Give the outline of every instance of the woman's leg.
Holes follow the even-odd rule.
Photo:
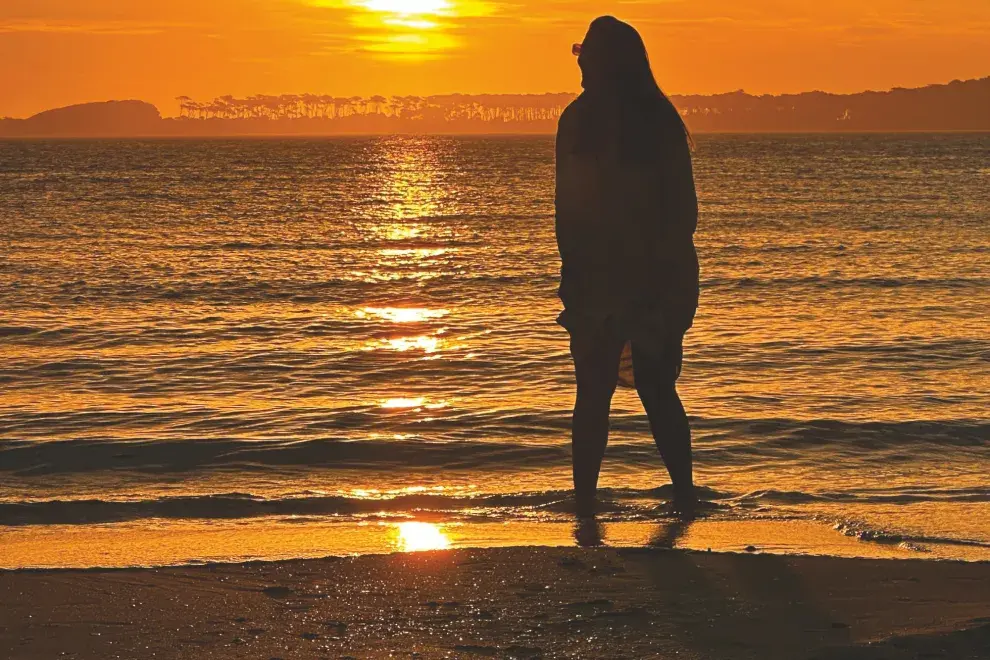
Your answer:
[[[654,440],[666,466],[674,487],[675,499],[689,503],[694,499],[693,476],[693,465],[690,428],[687,415],[676,390],[676,381],[680,372],[682,351],[680,341],[666,347],[662,356],[656,356],[633,345],[633,358],[636,387],[647,414]]]
[[[577,383],[577,393],[573,416],[572,431],[572,456],[575,493],[580,505],[588,506],[594,501],[601,466],[608,438],[610,405],[617,384],[619,361],[623,343],[603,333],[593,339],[577,337],[572,338],[572,353],[574,357]]]

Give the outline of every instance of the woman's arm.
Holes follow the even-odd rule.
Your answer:
[[[690,145],[685,134],[679,131],[676,135],[672,135],[663,173],[660,223],[664,228],[659,249],[663,265],[661,271],[664,282],[663,288],[668,322],[674,331],[685,332],[692,326],[699,299],[699,266],[693,236],[697,228],[699,211],[694,178]]]
[[[555,151],[555,228],[558,248],[564,267],[571,261],[577,249],[575,233],[576,182],[573,164],[576,135],[576,112],[573,105],[566,107],[559,120]]]
[[[663,221],[667,228],[668,235],[680,238],[690,238],[696,232],[699,209],[693,173],[693,166],[690,146],[686,135],[678,131],[670,140],[669,154],[665,161],[663,172]]]

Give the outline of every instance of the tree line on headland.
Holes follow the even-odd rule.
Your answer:
[[[0,136],[197,136],[428,133],[454,134],[515,133],[553,133],[562,110],[576,97],[572,93],[515,94],[343,97],[309,94],[272,96],[260,95],[243,98],[223,96],[205,102],[179,96],[180,116],[163,119],[155,107],[137,100],[78,105],[44,112],[24,120],[0,119]],[[741,91],[714,95],[675,95],[671,98],[694,132],[800,132],[990,130],[990,77],[917,88],[840,95],[821,92],[781,95],[751,95]]]
[[[468,95],[460,94],[429,96],[407,96],[337,97],[313,94],[272,96],[260,95],[239,99],[229,96],[224,96],[202,103],[185,96],[176,98],[180,105],[180,119],[290,120],[313,119],[337,121],[385,118],[398,122],[450,123],[479,121],[486,123],[524,123],[556,121],[564,107],[575,98],[575,94],[565,93],[539,95]]]

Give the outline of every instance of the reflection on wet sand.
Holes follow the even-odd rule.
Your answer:
[[[0,568],[66,568],[175,565],[195,561],[231,562],[371,554],[404,551],[476,547],[551,546],[666,547],[667,527],[644,522],[570,523],[537,521],[533,522],[440,523],[376,521],[341,523],[314,517],[304,524],[295,517],[213,520],[209,526],[190,520],[161,520],[156,525],[134,524],[25,526],[8,528],[0,544]],[[858,557],[918,559],[920,553],[900,544],[864,543],[823,525],[802,521],[759,520],[741,521],[701,520],[691,523],[673,544],[678,549],[742,552],[751,545],[764,554],[827,554],[839,557]],[[986,561],[986,551],[965,546],[934,546],[923,556],[929,558]],[[402,494],[370,490],[363,493],[368,499],[387,499]]]
[[[578,518],[574,528],[574,538],[577,545],[581,547],[598,547],[604,545],[604,526],[594,516]]]
[[[691,523],[684,520],[674,520],[662,522],[654,527],[652,525],[621,523],[604,524],[596,516],[582,516],[576,520],[573,530],[574,542],[580,547],[596,547],[612,545],[642,545],[661,548],[672,549],[679,546],[681,540],[685,535]],[[643,538],[647,533],[649,538]]]
[[[669,549],[673,549],[679,547],[680,543],[687,532],[691,523],[686,520],[674,520],[660,524],[650,538],[648,544],[649,546]]]
[[[451,541],[439,525],[425,522],[403,522],[396,525],[397,534],[396,547],[402,552],[412,552],[447,549],[451,547]]]

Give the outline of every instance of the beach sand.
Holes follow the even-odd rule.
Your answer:
[[[652,549],[498,548],[155,569],[0,571],[0,657],[9,659],[98,658],[475,658],[810,658],[990,658],[990,563],[713,553]]]

